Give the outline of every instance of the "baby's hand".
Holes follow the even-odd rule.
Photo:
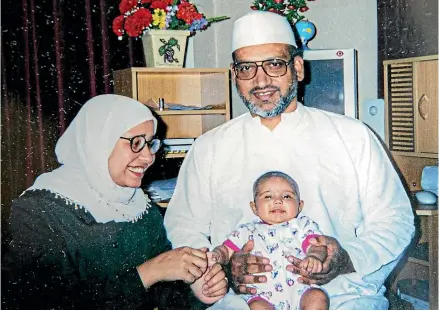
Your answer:
[[[321,261],[316,258],[312,256],[308,256],[301,261],[300,266],[301,269],[308,272],[309,273],[318,273],[322,271],[323,266]]]
[[[221,264],[216,263],[209,267],[208,269],[200,278],[190,285],[194,293],[203,303],[208,304],[212,304],[220,299],[227,293],[228,287],[228,281],[223,270]]]
[[[219,263],[221,264],[220,260],[221,256],[217,251],[214,250],[206,253],[207,255],[208,263],[208,267],[212,267],[215,263]]]

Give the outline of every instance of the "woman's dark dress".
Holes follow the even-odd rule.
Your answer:
[[[170,243],[167,239],[162,219],[157,206],[153,205],[147,214],[143,214],[143,218],[134,223],[128,222],[117,223],[113,221],[105,224],[97,223],[91,215],[82,208],[76,208],[65,200],[46,190],[29,191],[13,202],[6,243],[2,253],[2,308],[37,309],[145,309],[157,307],[161,309],[184,309],[205,307],[192,295],[188,286],[182,282],[160,282],[145,291],[136,269],[137,266],[163,252],[171,249]]]

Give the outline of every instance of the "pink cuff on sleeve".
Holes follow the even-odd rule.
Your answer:
[[[309,241],[311,238],[315,238],[321,235],[315,234],[311,234],[307,236],[302,243],[302,249],[306,255],[307,250],[310,245]]]
[[[237,252],[241,251],[240,250],[240,248],[233,243],[230,239],[227,240],[222,244],[228,247],[234,251]]]

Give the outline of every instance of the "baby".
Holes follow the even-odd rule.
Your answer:
[[[287,309],[320,310],[329,309],[329,298],[324,290],[316,286],[305,285],[297,282],[297,275],[287,271],[285,267],[289,264],[286,258],[291,255],[302,259],[301,268],[311,273],[316,273],[322,271],[322,263],[327,256],[326,247],[310,248],[309,239],[323,233],[319,231],[318,225],[306,216],[297,216],[303,208],[303,201],[301,201],[298,185],[291,177],[284,173],[275,171],[271,171],[264,174],[257,179],[253,187],[253,193],[254,201],[250,202],[250,206],[255,215],[261,219],[241,225],[229,235],[223,245],[217,246],[211,253],[212,260],[222,264],[227,264],[233,253],[240,250],[249,239],[255,240],[253,254],[270,258],[273,268],[271,272],[267,273],[267,283],[248,285],[257,288],[257,295],[243,295],[250,309]]]

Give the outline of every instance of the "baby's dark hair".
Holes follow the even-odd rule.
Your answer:
[[[260,184],[270,178],[275,177],[281,178],[285,180],[289,183],[297,197],[298,200],[300,200],[300,194],[299,187],[296,181],[291,177],[287,174],[279,171],[270,171],[266,173],[265,173],[258,178],[254,183],[253,188],[253,196],[255,201],[257,193]]]

